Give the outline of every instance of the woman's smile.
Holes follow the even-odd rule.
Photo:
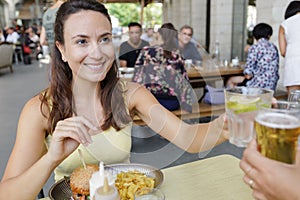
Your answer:
[[[100,63],[102,64],[84,64],[84,67],[86,67],[92,70],[93,71],[98,72],[105,71],[105,68],[103,67],[104,65],[104,63]]]

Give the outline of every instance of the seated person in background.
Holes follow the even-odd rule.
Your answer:
[[[154,29],[152,28],[147,28],[146,32],[142,34],[141,39],[149,43],[150,45],[153,40],[154,33]]]
[[[139,54],[141,49],[146,46],[149,46],[149,43],[141,39],[142,29],[141,25],[139,23],[135,22],[131,22],[128,26],[129,30],[129,40],[124,42],[120,45],[119,58],[120,63],[120,67],[134,67],[137,58]]]
[[[253,140],[244,151],[243,157],[239,164],[241,168],[245,174],[243,179],[245,183],[249,185],[253,191],[252,190],[252,194],[255,199],[274,200],[283,200],[300,199],[300,192],[299,188],[300,182],[300,150],[298,149],[296,157],[296,164],[288,164],[274,160],[268,158],[263,156],[257,149],[257,144],[255,140]]]
[[[163,43],[160,35],[158,32],[154,32],[153,35],[152,40],[153,41],[149,42],[150,46],[154,46],[159,45]]]
[[[192,42],[191,41],[193,34],[193,29],[191,26],[185,25],[180,28],[180,31],[178,35],[178,44],[180,52],[182,55],[184,59],[201,60],[201,56],[197,49],[196,45]]]
[[[39,36],[33,31],[32,27],[28,27],[30,28],[26,29],[26,34],[27,32],[30,39],[33,43],[38,43],[39,41]]]
[[[19,38],[20,38],[19,34],[15,31],[13,27],[9,27],[6,32],[7,32],[6,42],[15,44],[17,43]]]
[[[271,26],[265,23],[261,23],[254,26],[253,33],[254,37],[257,41],[257,43],[251,46],[248,51],[247,61],[244,67],[244,76],[232,77],[228,80],[227,85],[229,87],[240,86],[257,87],[270,89],[275,91],[279,76],[278,72],[279,68],[279,55],[277,47],[272,43],[269,40],[272,35],[273,31]]]
[[[176,44],[177,32],[172,23],[164,23],[158,32],[161,38],[162,43],[159,45],[143,48],[137,60],[135,67],[135,71],[133,81],[145,85],[147,89],[151,91],[159,102],[166,108],[171,111],[179,109],[181,105],[183,110],[191,112],[193,103],[196,98],[192,88],[189,83],[187,73],[184,67],[184,61],[180,54]]]

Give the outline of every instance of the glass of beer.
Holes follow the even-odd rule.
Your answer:
[[[257,115],[255,118],[255,124],[256,138],[258,145],[258,149],[261,153],[263,155],[269,158],[290,164],[294,164],[298,143],[298,137],[300,134],[300,119],[299,117],[300,107],[298,102],[278,101],[274,106],[274,108],[264,109],[259,110]]]
[[[270,108],[272,103],[273,91],[271,90],[259,88],[241,87],[231,88],[225,89],[225,105],[228,124],[229,134],[229,142],[239,147],[246,147],[248,143],[252,140],[255,134],[254,129],[254,119],[257,113],[257,111],[263,107]]]

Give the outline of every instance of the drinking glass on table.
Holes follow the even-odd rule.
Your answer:
[[[201,60],[193,60],[193,63],[192,64],[196,70],[202,70],[203,69],[202,62]]]
[[[299,115],[300,111],[300,104],[297,102],[277,101],[273,108],[264,108],[260,110],[255,118],[255,124],[256,138],[258,146],[258,150],[265,156],[272,159],[291,164],[295,162],[295,158],[297,150],[298,142],[298,138],[300,134],[300,119]]]
[[[157,188],[144,188],[139,190],[135,193],[134,200],[165,200],[165,196],[161,190]]]
[[[291,90],[288,97],[288,101],[296,102],[300,102],[300,90]]]
[[[228,124],[229,134],[229,142],[239,147],[246,147],[249,142],[253,139],[254,135],[254,119],[256,115],[258,110],[262,108],[270,108],[272,103],[273,91],[271,90],[259,88],[242,87],[226,88],[225,91],[225,105]]]

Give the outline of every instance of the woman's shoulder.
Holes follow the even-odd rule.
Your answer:
[[[288,27],[293,27],[297,24],[298,26],[300,23],[300,14],[297,14],[293,16],[288,18],[289,19],[284,20],[281,24],[285,29]]]
[[[29,115],[29,116],[37,118],[43,119],[47,118],[44,116],[48,116],[49,112],[49,108],[47,102],[43,103],[44,102],[43,100],[46,96],[44,95],[46,95],[45,91],[42,91],[28,100],[23,108],[22,113],[23,114]]]
[[[146,98],[146,96],[143,96],[148,94],[145,94],[149,92],[144,85],[138,84],[140,83],[130,82],[126,82],[126,90],[125,88],[126,99],[128,99],[128,100],[136,97],[139,96],[139,98]]]
[[[163,47],[162,47],[159,45],[156,45],[152,46],[147,46],[143,47],[143,50],[149,52],[158,52],[163,51]]]

